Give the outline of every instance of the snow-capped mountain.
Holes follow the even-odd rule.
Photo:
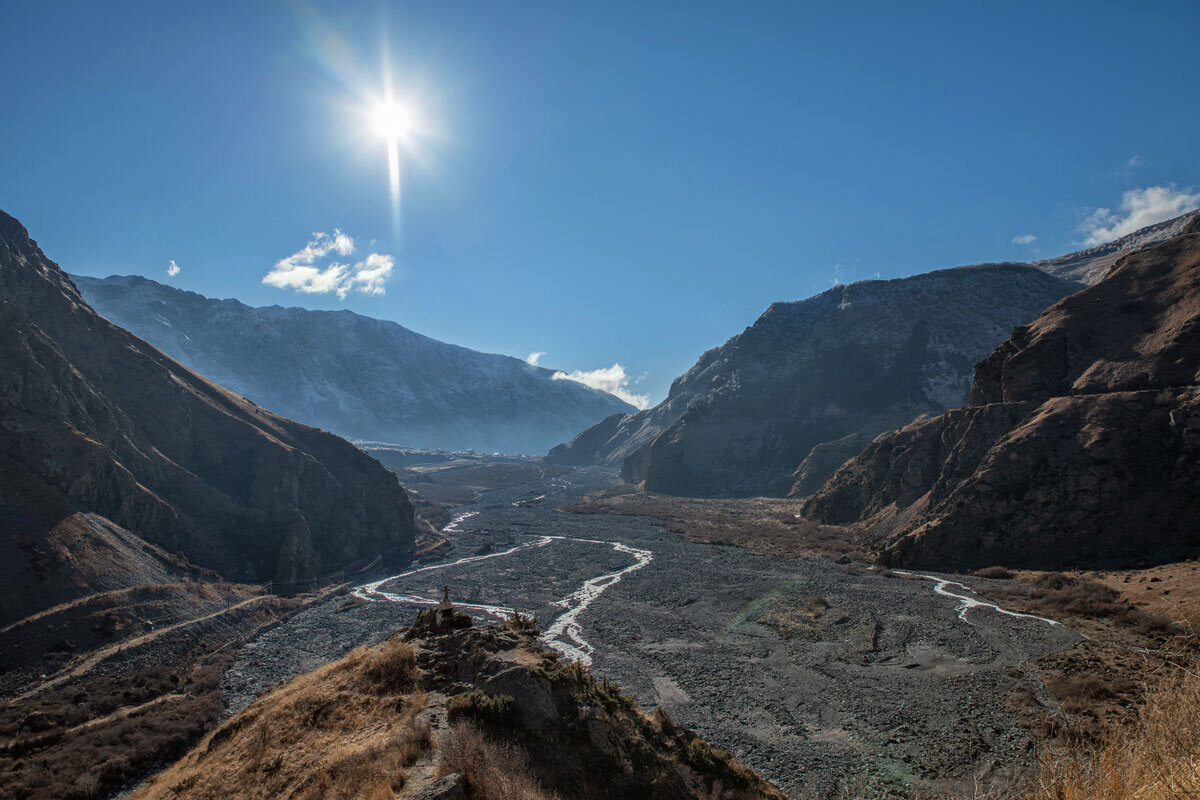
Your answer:
[[[281,415],[351,438],[393,442],[412,447],[528,453],[541,452],[613,414],[636,410],[612,395],[569,380],[554,380],[554,371],[530,365],[517,358],[479,352],[422,336],[398,324],[344,311],[319,311],[275,306],[254,308],[232,299],[217,300],[135,276],[99,278],[72,276],[85,300],[102,315],[214,381]]]

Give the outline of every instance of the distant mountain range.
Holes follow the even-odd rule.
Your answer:
[[[177,554],[224,577],[245,580],[287,579],[325,574],[355,560],[384,555],[404,564],[414,551],[414,509],[393,474],[343,439],[279,417],[198,375],[92,310],[63,271],[45,256],[18,221],[0,211],[0,584],[0,623],[88,592],[157,580],[183,568]]]
[[[633,414],[611,416],[550,451],[545,460],[553,463],[621,465],[625,479],[663,493],[704,496],[768,494],[804,497],[816,491],[845,460],[859,453],[878,434],[967,403],[974,365],[1002,343],[1016,325],[1028,322],[1057,300],[1101,279],[1120,256],[1168,239],[1199,219],[1200,212],[1192,212],[1095,248],[1032,264],[1006,263],[958,267],[890,281],[866,281],[837,287],[804,301],[773,304],[754,324],[722,346],[704,353],[692,368],[673,383],[667,398],[655,407]]]
[[[513,453],[539,453],[612,414],[633,412],[633,407],[612,395],[570,380],[554,379],[555,372],[512,357],[482,353],[426,337],[396,324],[345,311],[328,312],[275,306],[254,308],[235,300],[215,300],[137,276],[100,278],[72,276],[85,300],[101,314],[206,377],[279,414],[350,438],[396,443],[407,447]]]
[[[1108,565],[1173,560],[1200,547],[1200,351],[1200,215],[1177,230],[1183,235],[1125,255],[1101,281],[1052,305],[1031,324],[1020,328],[977,367],[969,405],[881,436],[843,467],[805,504],[804,513],[824,522],[860,525],[885,548],[886,562],[957,570],[995,564],[1045,569],[1077,564]]]

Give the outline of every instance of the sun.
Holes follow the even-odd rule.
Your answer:
[[[370,120],[375,132],[388,141],[407,140],[416,129],[416,119],[413,109],[405,105],[389,100],[385,100],[377,104],[370,112]]]

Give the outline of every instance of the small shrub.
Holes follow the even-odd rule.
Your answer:
[[[418,674],[414,649],[397,636],[393,636],[376,649],[368,650],[360,656],[363,662],[363,675],[378,688],[392,692],[403,692],[411,689],[415,684]]]
[[[536,635],[539,633],[539,625],[536,616],[526,615],[520,613],[514,610],[513,614],[506,620],[506,627],[515,632]]]
[[[489,695],[481,690],[477,689],[470,692],[453,696],[447,700],[447,713],[450,720],[466,718],[495,723],[502,723],[508,720],[514,711],[514,701],[510,695]]]
[[[1013,579],[1014,573],[1010,570],[1000,566],[991,566],[976,571],[974,576],[987,579],[1004,580]]]

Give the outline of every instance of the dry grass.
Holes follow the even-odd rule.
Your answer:
[[[429,724],[418,716],[426,705],[412,648],[395,637],[375,648],[360,647],[343,659],[269,692],[215,732],[186,757],[139,792],[136,798],[257,798],[292,797],[297,799],[390,798],[405,784],[405,768],[432,747]]]
[[[542,790],[533,774],[527,753],[522,748],[500,742],[487,736],[472,724],[464,722],[453,726],[449,734],[439,744],[438,777],[457,772],[463,779],[473,800],[550,800],[553,796]]]
[[[857,534],[846,528],[818,523],[796,516],[801,504],[794,500],[775,498],[688,498],[650,493],[632,486],[620,486],[592,494],[562,509],[571,513],[605,514],[654,517],[669,530],[697,542],[740,546],[759,554],[777,557],[845,557],[870,561],[871,555]]]
[[[1105,743],[1098,745],[1075,743],[1060,747],[1050,746],[1044,750],[1038,777],[1020,796],[1024,800],[1177,800],[1200,797],[1200,674],[1191,665],[1177,668],[1167,677],[1148,690],[1136,725],[1127,731],[1113,730]]]

